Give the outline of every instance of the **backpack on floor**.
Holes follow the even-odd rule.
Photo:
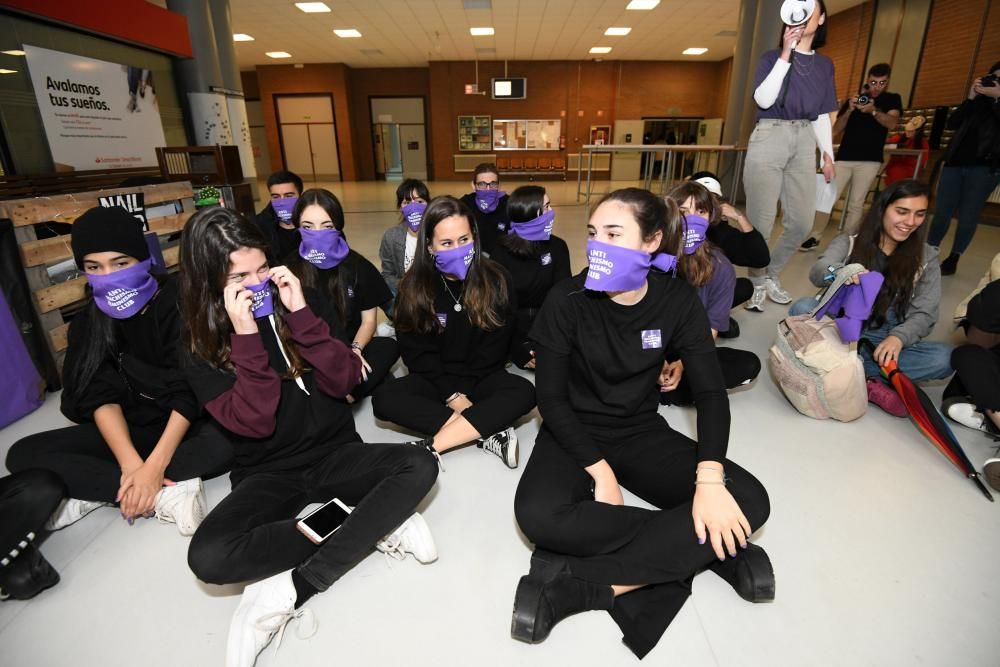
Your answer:
[[[818,322],[811,314],[788,317],[778,323],[775,343],[770,349],[768,364],[772,379],[792,405],[801,413],[815,419],[835,419],[841,421],[853,421],[866,413],[868,401],[863,364],[854,345],[843,342],[834,321],[826,316]]]

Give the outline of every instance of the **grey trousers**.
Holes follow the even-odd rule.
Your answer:
[[[816,141],[810,121],[804,120],[786,121],[761,118],[750,136],[743,177],[747,203],[747,218],[766,239],[770,239],[777,212],[777,204],[780,199],[783,212],[783,230],[776,243],[771,246],[771,264],[763,269],[749,269],[749,277],[756,287],[763,285],[766,278],[776,278],[810,232],[814,223],[817,154]]]
[[[882,162],[866,161],[839,161],[835,163],[836,175],[837,199],[839,200],[848,186],[850,187],[843,226],[844,232],[851,234],[857,233],[864,210],[866,196],[875,180],[878,176],[882,166]],[[814,226],[810,234],[813,239],[821,240],[830,218],[830,214],[816,212]]]

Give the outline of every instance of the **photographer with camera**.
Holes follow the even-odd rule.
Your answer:
[[[970,244],[978,224],[978,218],[990,194],[1000,183],[1000,62],[996,62],[988,74],[974,81],[967,98],[948,118],[947,129],[956,131],[947,149],[936,195],[935,212],[928,240],[929,245],[939,247],[950,226],[952,217],[957,208],[958,223],[951,253],[941,264],[941,275],[951,275],[955,273],[960,256]]]
[[[902,111],[902,101],[900,95],[886,91],[891,71],[890,65],[880,62],[869,69],[867,80],[860,94],[843,102],[833,129],[833,135],[844,133],[836,156],[836,177],[837,199],[849,185],[850,191],[844,228],[849,233],[856,229],[862,216],[866,197],[872,183],[878,176],[883,160],[883,148],[889,131],[895,128]],[[825,213],[817,213],[816,222],[810,235],[800,247],[801,251],[811,251],[817,248],[830,216]]]
[[[815,51],[825,42],[826,10],[822,0],[786,0],[782,7],[782,20],[785,24],[779,49],[765,51],[758,63],[754,83],[754,100],[758,107],[757,122],[749,140],[743,177],[747,206],[747,217],[766,239],[770,237],[776,217],[779,198],[783,208],[783,232],[771,251],[770,264],[764,269],[751,269],[749,274],[755,288],[746,309],[762,312],[766,297],[778,304],[791,303],[791,297],[781,286],[779,275],[795,251],[807,236],[815,218],[816,153],[819,146],[823,173],[828,183],[835,177],[831,114],[837,110],[833,63],[830,58]]]

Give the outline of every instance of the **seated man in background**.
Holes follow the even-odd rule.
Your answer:
[[[274,259],[279,260],[297,249],[301,240],[299,232],[292,222],[292,213],[296,203],[303,190],[303,180],[292,171],[281,170],[271,174],[267,181],[270,202],[256,217],[255,222],[269,242]]]

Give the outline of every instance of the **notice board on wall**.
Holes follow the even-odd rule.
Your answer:
[[[79,56],[24,44],[25,57],[56,171],[126,168],[157,166],[155,148],[166,144],[151,73],[146,69]]]
[[[493,120],[493,150],[559,150],[559,145],[561,133],[561,120],[557,119],[525,120]]]
[[[459,151],[489,151],[492,147],[490,133],[491,117],[487,115],[466,115],[458,117]]]

